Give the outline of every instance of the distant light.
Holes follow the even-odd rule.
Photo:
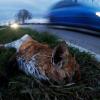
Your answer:
[[[9,26],[14,29],[20,28],[18,27],[20,26],[16,23],[12,24]]]
[[[100,16],[100,12],[96,12],[96,14],[99,18]]]

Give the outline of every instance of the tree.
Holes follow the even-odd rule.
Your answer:
[[[21,22],[23,25],[25,22],[25,20],[30,19],[32,18],[32,14],[27,10],[26,9],[23,9],[19,10],[19,11],[16,15],[17,21]]]

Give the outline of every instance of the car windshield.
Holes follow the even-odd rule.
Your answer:
[[[94,7],[99,8],[100,6],[100,1],[98,0],[83,0],[85,1],[81,0],[61,0],[61,1],[55,4],[52,8],[53,10],[56,9],[70,7],[81,6],[84,5],[82,6]]]
[[[53,7],[52,8],[52,9],[56,9],[68,7],[76,6],[80,5],[77,1],[77,3],[73,1],[65,0],[63,0],[59,2]]]
[[[100,7],[100,0],[83,0],[85,1],[81,0],[75,0],[78,2],[85,5],[95,7]]]
[[[80,6],[84,5],[82,6],[87,6],[99,8],[100,6],[100,0],[83,0],[85,1],[81,0],[60,0],[60,2],[56,3],[57,4],[53,6],[52,9],[56,9],[68,7],[78,6],[82,5]]]

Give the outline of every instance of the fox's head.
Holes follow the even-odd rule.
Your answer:
[[[72,56],[69,51],[68,48],[68,46],[65,41],[63,41],[57,45],[54,49],[52,53],[52,59],[51,59],[53,67],[56,69],[55,74],[54,73],[56,80],[58,77],[58,80],[61,79],[67,78],[68,81],[72,81],[74,76],[75,77],[76,77],[77,80],[81,79],[80,78],[80,73],[79,66],[76,61],[75,57],[72,57]]]

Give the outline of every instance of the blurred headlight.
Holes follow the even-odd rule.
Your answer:
[[[20,26],[16,23],[13,24],[12,23],[10,27],[14,29],[16,29]]]
[[[100,12],[96,12],[96,14],[99,18],[100,16]]]

